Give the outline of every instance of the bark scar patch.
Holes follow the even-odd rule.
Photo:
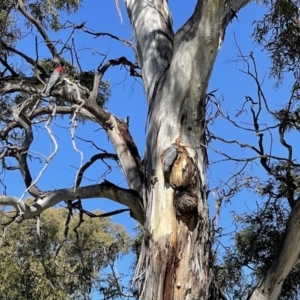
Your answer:
[[[176,242],[174,245],[170,245],[167,261],[165,274],[164,291],[164,295],[163,299],[165,300],[169,300],[173,299],[173,287],[174,283],[176,280],[176,272],[175,270],[178,266],[178,259],[176,256],[176,249],[177,247]]]
[[[185,148],[177,144],[173,144],[163,152],[161,156],[161,161],[163,165],[164,174],[167,181],[174,189],[180,189],[184,187],[193,186],[195,183],[195,175],[197,174],[197,170],[195,165],[192,159],[189,155]]]

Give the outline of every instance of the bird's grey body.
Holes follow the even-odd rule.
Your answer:
[[[48,96],[50,93],[52,89],[60,80],[64,70],[62,67],[57,67],[53,72],[48,82],[43,91],[43,94],[46,96]]]

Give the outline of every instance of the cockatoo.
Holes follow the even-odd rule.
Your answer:
[[[43,91],[43,94],[46,96],[48,96],[53,87],[60,81],[64,71],[63,67],[59,66],[60,67],[55,68],[48,82]]]

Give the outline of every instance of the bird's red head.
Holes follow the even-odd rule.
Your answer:
[[[63,67],[60,66],[56,68],[55,71],[55,72],[59,74],[63,73],[64,70]]]

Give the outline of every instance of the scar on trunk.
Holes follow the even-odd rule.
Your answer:
[[[194,220],[197,214],[198,201],[198,197],[195,191],[197,188],[197,168],[185,148],[181,146],[177,144],[173,144],[162,153],[161,160],[166,181],[174,190],[174,206],[176,210],[176,214],[191,230],[195,224]]]
[[[173,299],[173,291],[172,286],[176,279],[175,276],[176,273],[175,270],[178,266],[179,261],[176,252],[177,254],[176,248],[177,250],[176,242],[175,245],[169,245],[167,261],[165,274],[164,291],[164,299]]]
[[[197,169],[192,159],[189,155],[185,148],[176,144],[173,144],[163,152],[161,156],[161,160],[163,167],[164,174],[166,181],[170,184],[172,188],[176,190],[185,188],[189,189],[193,189],[193,187],[196,183],[195,177],[197,173]]]

